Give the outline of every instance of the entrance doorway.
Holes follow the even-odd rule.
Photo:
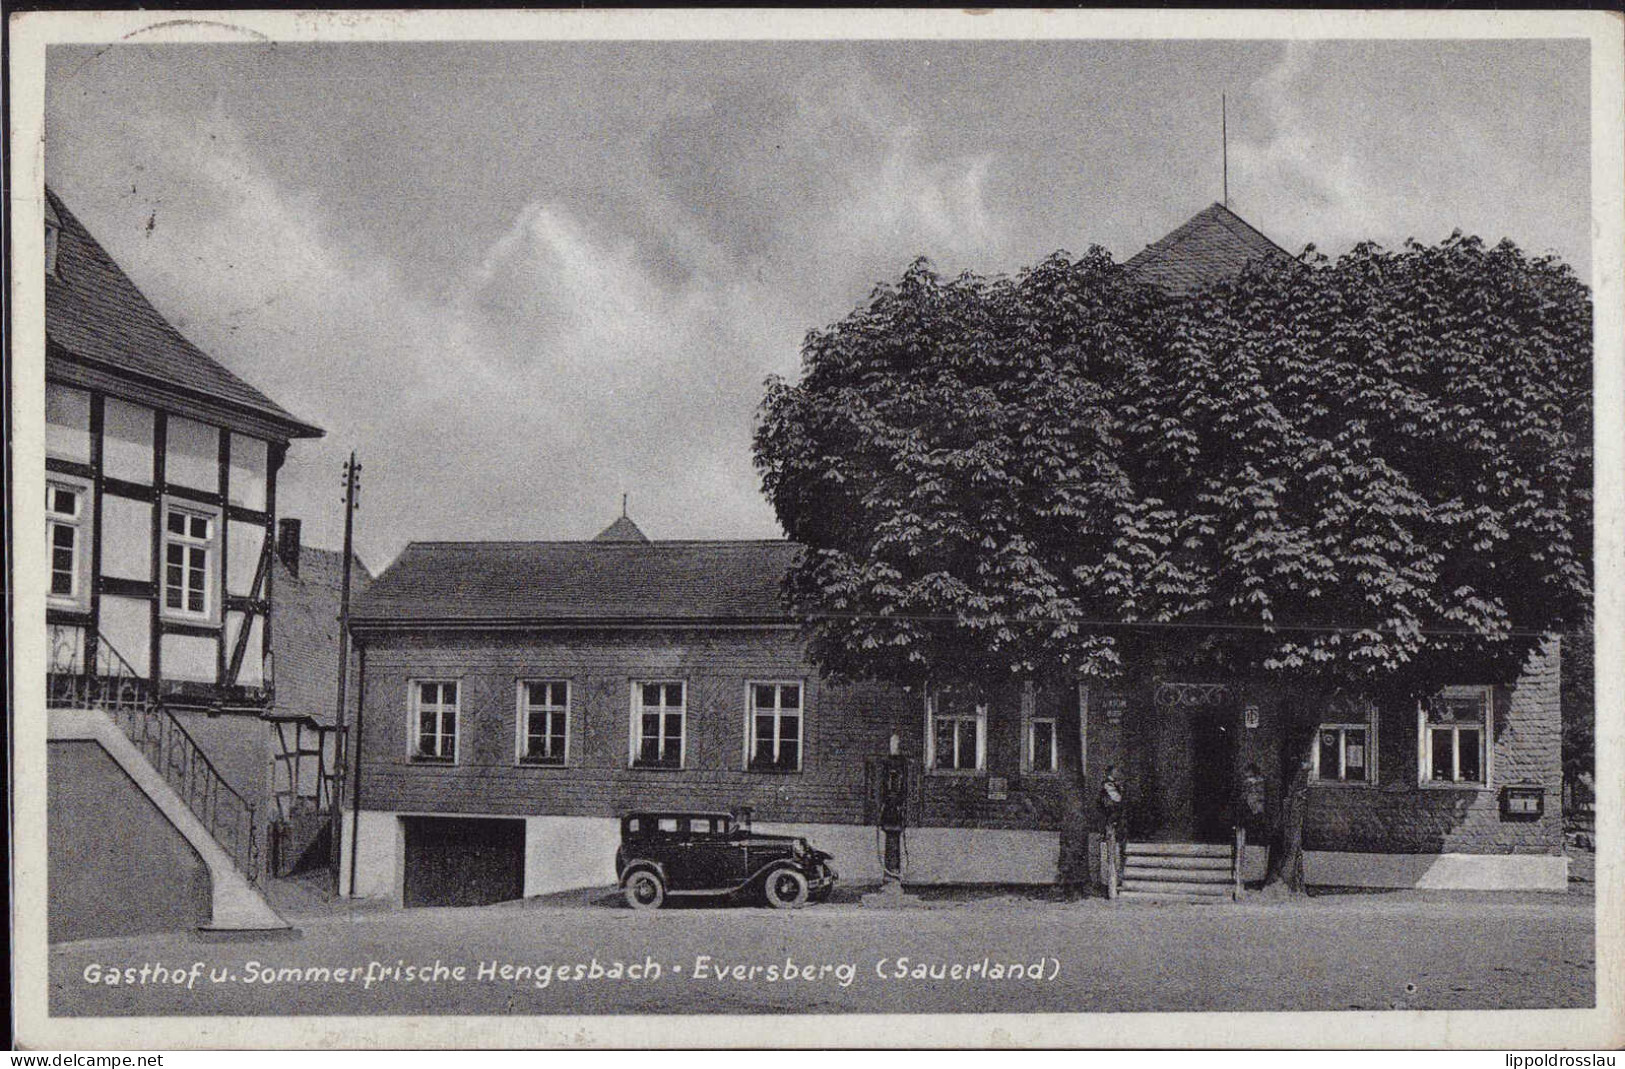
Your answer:
[[[1234,788],[1236,745],[1235,723],[1227,708],[1191,711],[1191,809],[1194,836],[1200,841],[1227,842],[1232,834],[1230,812]]]

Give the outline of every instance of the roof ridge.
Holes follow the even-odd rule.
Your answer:
[[[503,547],[526,548],[549,546],[579,546],[597,549],[645,549],[664,546],[727,545],[798,545],[788,538],[720,539],[653,539],[641,542],[621,541],[602,541],[594,539],[512,540],[490,539],[442,540],[414,540],[408,543],[406,548],[479,547],[496,548]]]
[[[1244,233],[1238,233],[1233,223],[1245,228],[1245,232],[1256,237],[1286,257],[1295,259],[1296,257],[1258,228],[1220,202],[1214,202],[1207,211],[1218,209],[1213,218],[1238,237],[1245,237]]]
[[[216,404],[249,412],[293,429],[293,438],[322,436],[321,429],[293,415],[256,386],[198,346],[152,303],[145,292],[51,187],[44,186],[45,205],[55,212],[63,237],[71,237],[71,247],[58,246],[59,276],[47,276],[47,338],[62,354],[78,361],[111,369],[117,374],[193,393]],[[128,352],[85,351],[73,344],[85,342],[82,334],[65,340],[60,333],[64,325],[61,317],[73,314],[56,310],[57,303],[95,304],[98,297],[104,309],[110,300],[118,302],[114,312],[126,320],[126,331],[151,332],[152,338],[191,364],[192,380],[175,369],[129,361]],[[93,267],[77,284],[60,276],[62,266],[72,256]],[[195,376],[204,370],[213,381],[198,381]]]

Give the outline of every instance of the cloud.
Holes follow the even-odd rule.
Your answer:
[[[998,159],[991,153],[932,155],[913,117],[859,65],[836,66],[785,84],[759,79],[745,80],[684,104],[656,126],[648,141],[648,163],[662,225],[685,225],[704,235],[732,265],[776,274],[781,282],[798,271],[809,277],[852,273],[853,264],[874,271],[863,289],[919,254],[960,266],[984,263],[1006,243],[1008,229],[986,200],[987,178]]]

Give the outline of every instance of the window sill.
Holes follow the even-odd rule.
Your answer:
[[[1028,778],[1043,780],[1057,780],[1061,778],[1061,771],[1057,769],[1029,769],[1023,771],[1022,776]]]
[[[951,769],[931,768],[926,771],[927,776],[950,778],[985,778],[990,774],[984,769]]]
[[[752,765],[746,767],[745,772],[752,774],[777,775],[796,775],[801,773],[802,769],[798,767],[785,767],[769,765]]]
[[[454,758],[426,757],[422,756],[414,755],[408,758],[411,764],[418,765],[441,766],[455,766],[457,762]]]
[[[218,618],[207,614],[187,614],[171,609],[160,609],[160,622],[168,624],[214,630],[220,630],[222,626]]]
[[[1312,788],[1322,788],[1364,790],[1378,790],[1379,784],[1373,781],[1359,781],[1312,779],[1308,782]]]
[[[564,759],[521,758],[515,763],[519,767],[550,768],[557,768],[562,769],[568,767],[568,761]]]
[[[662,764],[633,762],[627,766],[629,770],[672,773],[686,771],[681,764]]]
[[[1489,783],[1475,782],[1462,782],[1436,781],[1428,780],[1418,784],[1419,789],[1435,791],[1491,792],[1495,789]]]

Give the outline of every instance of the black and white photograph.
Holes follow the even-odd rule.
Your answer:
[[[1625,1042],[1620,999],[1621,22],[1582,13],[999,12],[26,13],[12,16],[10,410],[13,871],[19,1041],[37,1048],[480,1046],[1186,1046],[1612,1048]]]

